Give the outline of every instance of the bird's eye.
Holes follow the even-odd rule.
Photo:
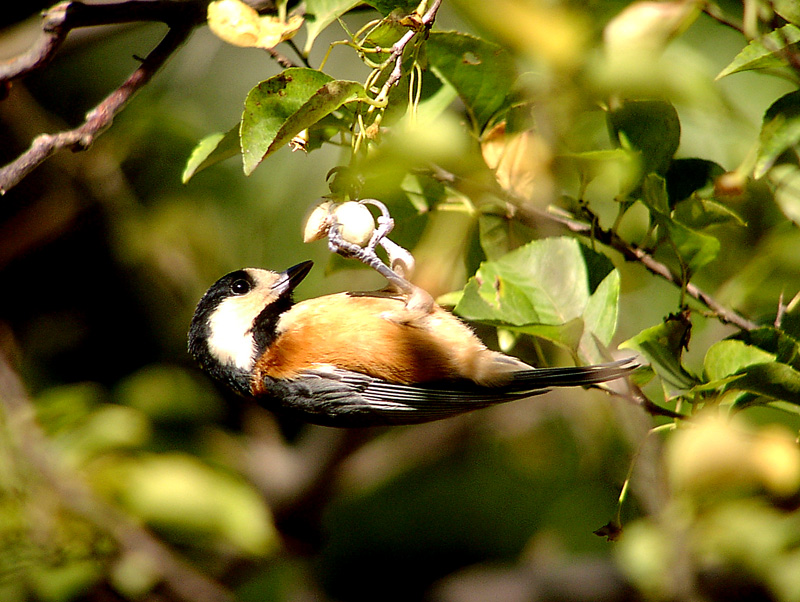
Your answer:
[[[247,280],[243,279],[237,279],[232,283],[230,287],[231,291],[234,295],[243,295],[248,293],[251,289],[251,284]]]

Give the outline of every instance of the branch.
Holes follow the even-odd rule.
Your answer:
[[[725,307],[709,294],[690,282],[684,283],[681,277],[673,273],[668,266],[658,261],[644,250],[618,236],[615,231],[602,229],[595,223],[590,224],[567,217],[533,208],[524,200],[494,186],[486,186],[486,192],[502,199],[508,199],[518,211],[517,215],[529,224],[541,220],[557,224],[576,234],[596,240],[620,252],[627,260],[638,262],[653,274],[677,286],[685,286],[686,293],[706,306],[724,323],[735,325],[743,330],[753,330],[759,327],[736,312]],[[454,184],[460,177],[437,166],[433,166],[431,175],[439,181]]]
[[[420,29],[418,28],[412,28],[407,32],[392,46],[387,64],[393,61],[395,62],[393,70],[383,88],[388,90],[398,82],[402,76],[402,56],[407,45],[416,35]],[[442,2],[442,0],[434,0],[433,4],[419,20],[419,26],[427,32],[432,26]]]
[[[153,0],[134,0],[126,2],[105,4],[85,4],[81,2],[62,2],[43,12],[42,35],[38,41],[30,50],[7,63],[0,64],[0,85],[24,76],[47,65],[51,60],[71,30],[82,27],[152,21],[163,22],[172,27],[183,25],[197,25],[203,22],[208,0],[197,1]]]
[[[145,529],[138,525],[126,515],[97,499],[85,482],[75,473],[66,470],[49,450],[47,438],[34,420],[35,410],[19,377],[10,365],[7,356],[0,350],[0,407],[14,428],[13,432],[19,451],[59,497],[62,504],[112,536],[121,548],[128,552],[143,555],[152,561],[151,565],[157,568],[165,585],[179,597],[187,602],[231,602],[233,596],[219,584],[207,578],[187,563]]]
[[[194,23],[187,23],[170,29],[158,45],[124,83],[87,114],[84,124],[75,129],[53,134],[42,134],[34,139],[29,149],[12,162],[0,169],[0,195],[4,194],[16,185],[55,152],[66,147],[71,147],[74,151],[85,150],[91,145],[95,138],[111,125],[115,116],[120,112],[137,91],[147,84],[166,61],[186,40],[194,27]]]
[[[620,252],[628,260],[638,262],[653,274],[658,276],[677,286],[685,286],[686,293],[706,306],[724,323],[735,325],[743,330],[753,330],[759,327],[736,312],[725,307],[710,295],[691,282],[685,284],[680,277],[672,272],[668,266],[660,262],[645,251],[634,244],[626,241],[617,235],[614,231],[601,229],[597,224],[589,224],[527,207],[523,202],[516,205],[520,212],[522,217],[529,219],[542,219],[559,224],[574,233],[591,238],[600,242]]]

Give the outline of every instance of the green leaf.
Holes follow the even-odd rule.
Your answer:
[[[730,338],[745,342],[775,356],[777,361],[791,366],[796,369],[800,370],[800,344],[797,339],[783,331],[771,326],[766,326],[752,330],[738,333]]]
[[[649,360],[653,368],[665,383],[680,390],[688,390],[698,383],[698,379],[691,375],[682,365],[681,356],[683,351],[688,345],[691,329],[691,324],[684,314],[671,315],[661,324],[644,330],[634,337],[622,343],[619,348],[628,348],[637,350]]]
[[[475,276],[469,280],[455,309],[456,313],[467,319],[504,327],[516,332],[543,337],[566,347],[588,361],[597,361],[599,354],[597,343],[605,344],[610,340],[616,325],[616,316],[619,291],[619,277],[609,260],[569,238],[552,238],[531,242],[495,260],[482,263]],[[594,273],[592,279],[600,281],[595,291],[591,292],[587,263],[592,265]],[[588,263],[585,257],[591,257]]]
[[[793,25],[789,24],[755,40],[751,41],[716,78],[717,79],[742,71],[773,68],[786,65],[786,60],[780,57],[779,52],[788,46],[800,41],[800,29]],[[796,0],[791,0],[794,5]]]
[[[704,369],[706,377],[712,381],[724,379],[739,372],[750,365],[775,361],[775,356],[754,346],[749,345],[742,340],[722,340],[712,345],[706,353],[704,361]]]
[[[788,365],[776,362],[753,364],[743,369],[740,376],[727,385],[726,389],[744,391],[768,398],[764,401],[778,400],[800,405],[800,373]],[[754,405],[758,400],[749,397],[745,402],[737,402],[733,408],[740,409],[745,405]]]
[[[209,135],[202,139],[192,151],[182,175],[182,183],[186,183],[197,173],[210,166],[234,156],[241,152],[239,137],[239,127],[236,126],[224,134],[218,133]]]
[[[360,4],[360,0],[305,0],[305,7],[306,12],[305,21],[307,37],[303,52],[304,56],[308,56],[317,37],[326,27],[345,13]]]
[[[311,126],[347,102],[366,97],[363,86],[357,82],[333,80],[324,73],[312,69],[291,68],[261,83],[250,91],[245,102],[245,109],[241,124],[241,137],[245,174],[249,175],[262,160],[280,148],[301,131]]]
[[[783,164],[773,167],[769,174],[769,181],[774,185],[774,197],[775,201],[785,216],[796,225],[800,225],[800,169],[794,165],[788,164]]]
[[[192,456],[177,453],[145,455],[127,461],[120,471],[119,500],[141,519],[161,529],[191,538],[217,538],[243,552],[254,555],[263,555],[275,549],[277,543],[275,530],[269,510],[257,493],[247,483],[223,471],[214,469]]]
[[[746,222],[734,211],[721,203],[708,199],[692,196],[676,204],[672,215],[674,219],[690,229],[702,229],[710,226],[728,223],[734,223],[740,226],[747,226]]]
[[[664,220],[656,220],[666,227],[670,239],[681,260],[691,273],[695,273],[700,269],[715,259],[719,253],[721,246],[719,238],[690,229],[671,219]]]
[[[607,121],[612,140],[616,144],[623,148],[629,148],[640,152],[642,161],[642,176],[654,172],[661,174],[665,173],[680,143],[681,127],[677,112],[669,102],[658,100],[624,101],[619,107],[607,112]]]
[[[416,0],[365,0],[365,3],[373,7],[385,16],[397,9],[404,14],[410,14],[420,3]]]
[[[491,118],[506,106],[507,100],[516,79],[516,70],[511,56],[502,47],[479,38],[456,32],[431,32],[426,47],[429,64],[439,78],[450,83],[457,91],[474,123],[477,131],[482,131]]]
[[[669,202],[664,179],[655,174],[650,174],[645,178],[642,188],[643,195],[642,200],[650,210],[653,221],[662,228],[682,263],[690,272],[694,273],[715,259],[719,252],[721,244],[717,238],[691,229],[676,221],[669,210]]]
[[[641,178],[641,168],[638,153],[624,148],[590,151],[560,155],[558,158],[572,163],[579,172],[583,182],[588,183],[597,178],[604,178],[618,183],[616,194],[624,196],[629,194],[637,185]]]
[[[688,198],[694,193],[701,191],[702,196],[707,197],[713,192],[713,183],[715,178],[725,173],[724,169],[715,162],[697,158],[674,159],[670,164],[665,176],[670,205],[672,208],[680,201]],[[709,194],[704,194],[707,190]]]
[[[754,178],[760,178],[772,167],[780,155],[800,142],[800,91],[796,91],[783,96],[771,105],[764,115],[760,137],[760,144],[754,170]]]
[[[800,24],[800,4],[795,0],[772,0],[771,4],[776,13],[790,23],[797,25]]]

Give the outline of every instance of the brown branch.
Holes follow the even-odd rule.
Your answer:
[[[412,28],[407,32],[392,46],[387,64],[394,61],[395,65],[384,87],[387,90],[399,82],[402,76],[402,56],[407,45],[417,34],[421,30],[428,31],[432,26],[442,2],[442,0],[434,0],[430,8],[419,19],[419,28]]]
[[[32,171],[58,150],[69,147],[76,151],[88,148],[97,136],[110,126],[116,116],[139,89],[146,85],[167,60],[186,40],[195,26],[194,22],[177,25],[172,27],[158,45],[124,83],[87,114],[85,123],[75,129],[53,134],[42,134],[34,139],[29,149],[12,162],[0,169],[0,195],[4,194],[16,185]],[[134,4],[148,4],[137,2]]]
[[[115,539],[119,546],[127,552],[146,556],[158,571],[165,585],[179,597],[188,602],[229,602],[234,598],[228,591],[196,570],[150,533],[120,511],[99,500],[84,481],[75,473],[67,470],[49,449],[49,442],[34,418],[35,410],[18,375],[11,366],[6,355],[0,350],[0,408],[13,426],[13,431],[19,451],[59,497],[63,505],[109,534]]]
[[[0,64],[0,85],[24,76],[47,65],[53,57],[71,30],[82,27],[140,22],[162,22],[172,27],[178,27],[182,25],[197,25],[203,22],[208,0],[187,0],[183,1],[169,0],[131,0],[133,1],[105,4],[85,4],[77,1],[59,3],[43,13],[42,34],[36,44],[25,53],[6,63]]]

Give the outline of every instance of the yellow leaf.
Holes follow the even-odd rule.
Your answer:
[[[217,0],[209,4],[207,15],[209,27],[213,33],[223,40],[231,44],[242,47],[256,47],[268,49],[294,36],[303,23],[303,17],[295,14],[285,22],[277,16],[261,16],[251,7],[238,0]]]

